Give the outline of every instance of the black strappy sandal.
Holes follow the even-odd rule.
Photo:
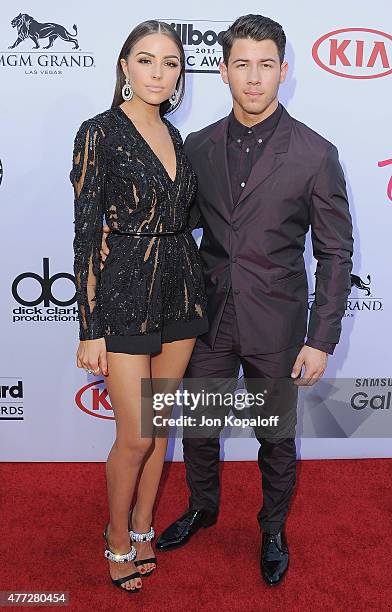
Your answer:
[[[149,532],[145,533],[140,533],[136,532],[131,529],[132,519],[132,510],[129,513],[129,523],[128,525],[130,529],[129,534],[132,542],[143,542],[152,541],[155,535],[155,531],[151,525]],[[145,559],[141,559],[134,562],[135,566],[137,567],[141,565],[149,563],[154,563],[157,567],[157,559],[156,556]],[[144,578],[150,575],[155,571],[156,567],[139,575],[141,575]]]
[[[107,523],[104,530],[103,534],[106,544],[106,548],[104,554],[105,558],[111,561],[118,563],[123,563],[135,560],[136,554],[136,549],[132,544],[130,551],[124,554],[115,554],[109,547],[107,536],[107,531],[109,523]],[[112,583],[123,591],[131,593],[135,593],[140,591],[142,587],[136,587],[132,589],[123,588],[121,585],[129,580],[141,577],[141,573],[137,571],[130,575],[116,579],[111,578]]]

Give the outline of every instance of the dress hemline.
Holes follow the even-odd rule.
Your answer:
[[[204,334],[208,331],[208,320],[206,316],[205,317],[188,321],[177,321],[165,324],[161,330],[147,334],[127,335],[104,335],[107,352],[133,354],[151,354],[160,353],[162,349],[162,344],[194,337]]]

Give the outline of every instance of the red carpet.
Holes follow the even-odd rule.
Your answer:
[[[104,544],[102,530],[107,517],[105,471],[103,463],[3,463],[1,467],[1,575],[0,590],[38,591],[69,590],[71,599],[70,610],[107,610],[134,609],[150,611],[209,611],[219,609],[226,611],[312,611],[391,610],[392,487],[391,482],[392,460],[345,460],[301,461],[298,465],[298,483],[287,524],[287,532],[291,553],[290,569],[282,585],[273,589],[262,583],[258,568],[259,532],[255,516],[260,504],[260,478],[256,462],[226,462],[222,469],[223,492],[220,519],[214,527],[199,532],[186,547],[158,555],[159,570],[145,581],[142,594],[130,595],[111,586],[106,561],[103,556]],[[186,508],[187,498],[183,464],[166,464],[154,525],[158,533]]]

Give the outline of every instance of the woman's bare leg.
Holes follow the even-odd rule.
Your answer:
[[[110,549],[117,554],[124,554],[130,550],[130,539],[128,529],[128,515],[133,496],[136,481],[143,461],[152,444],[151,438],[141,438],[141,378],[150,378],[150,355],[132,355],[107,352],[109,374],[105,381],[113,409],[116,422],[116,439],[108,456],[106,467],[107,485],[110,516],[110,525],[108,529],[108,538]],[[138,571],[133,562],[119,563],[109,561],[110,574],[112,578],[117,579]],[[138,578],[123,583],[122,588],[140,588],[142,579]]]
[[[137,494],[137,501],[133,510],[132,525],[133,530],[139,532],[147,532],[151,526],[152,518],[152,512],[162,472],[168,442],[167,438],[156,437],[154,445],[146,457],[141,473]],[[162,344],[162,352],[151,357],[151,378],[166,378],[170,379],[165,386],[164,392],[173,393],[178,389],[192,353],[196,339],[192,338]],[[134,543],[139,559],[153,557],[154,553],[150,542]],[[142,574],[154,568],[155,564],[148,563],[137,567]],[[153,392],[162,392],[162,388],[157,389],[152,382]]]

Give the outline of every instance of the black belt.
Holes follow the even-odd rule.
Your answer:
[[[181,228],[181,229],[173,231],[161,232],[142,232],[122,231],[117,229],[113,229],[110,233],[122,235],[139,236],[158,236],[175,235],[186,232],[186,228]]]

